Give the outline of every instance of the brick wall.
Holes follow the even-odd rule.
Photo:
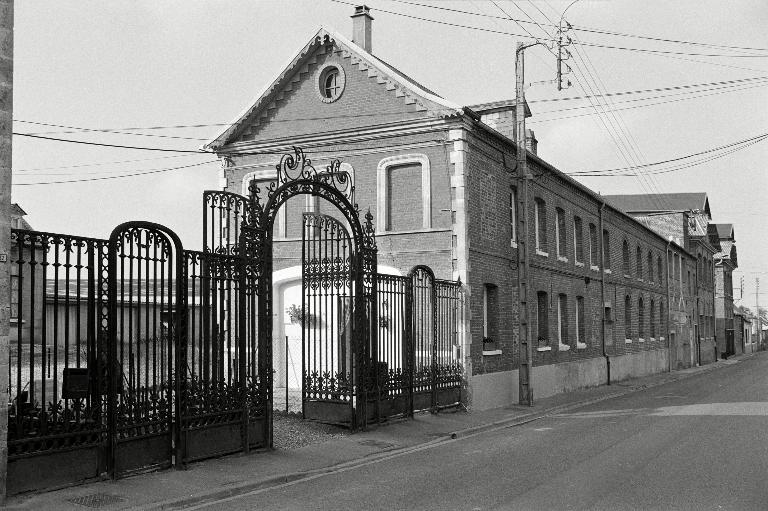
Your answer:
[[[602,356],[603,301],[601,285],[603,274],[599,266],[599,251],[604,239],[598,235],[595,267],[590,266],[590,225],[600,234],[600,200],[544,166],[533,162],[530,168],[535,177],[529,199],[529,222],[533,228],[535,197],[545,202],[548,255],[536,254],[531,237],[531,335],[536,342],[538,328],[536,292],[547,292],[549,337],[534,347],[534,365],[568,362]],[[511,243],[509,200],[510,187],[517,185],[508,162],[515,164],[514,148],[510,144],[480,132],[473,132],[469,146],[467,190],[467,210],[470,241],[468,283],[471,289],[471,318],[483,318],[482,289],[489,284],[498,290],[498,338],[483,346],[483,321],[473,320],[471,352],[473,374],[511,370],[518,366],[517,251]],[[603,229],[607,230],[610,242],[607,248],[612,270],[605,277],[605,302],[610,303],[613,321],[606,322],[606,342],[609,355],[617,355],[666,348],[667,318],[666,241],[620,212],[607,207],[603,212]],[[560,294],[567,296],[565,312],[568,322],[564,342],[570,347],[567,351],[559,349],[557,303]],[[556,252],[556,208],[564,210],[566,232],[560,258]],[[575,262],[574,229],[576,215],[582,220],[583,254],[579,265]],[[624,297],[630,295],[633,306],[630,329],[632,343],[624,342]],[[577,317],[577,297],[583,297],[584,309],[583,337],[576,343]],[[621,270],[622,243],[626,238],[631,248],[630,269],[626,277]],[[642,298],[645,310],[645,336],[640,343],[638,319],[638,302]],[[653,321],[655,337],[651,340],[651,300],[654,307]],[[638,245],[642,256],[639,270],[635,256]],[[482,355],[486,351],[501,350],[502,354]],[[647,257],[650,252],[653,263],[649,272]],[[658,270],[659,259],[662,266],[661,276]]]

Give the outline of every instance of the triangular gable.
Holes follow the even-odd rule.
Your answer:
[[[307,72],[310,65],[316,62],[317,55],[331,44],[370,78],[376,78],[376,83],[397,97],[401,98],[406,105],[416,105],[418,109],[428,112],[439,117],[452,116],[464,112],[460,106],[444,99],[401,72],[390,66],[336,32],[321,28],[287,65],[277,78],[262,91],[251,105],[213,139],[200,148],[205,151],[214,151],[223,146],[234,142],[243,129],[267,114],[268,110],[273,109],[286,92],[291,90],[292,82],[300,80],[301,72]]]

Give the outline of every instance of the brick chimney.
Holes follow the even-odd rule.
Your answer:
[[[352,41],[366,51],[370,53],[372,52],[372,22],[374,18],[370,14],[370,8],[365,5],[360,5],[355,7],[355,14],[350,17],[353,19],[353,30]]]

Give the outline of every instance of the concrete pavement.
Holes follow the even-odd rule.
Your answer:
[[[415,419],[398,421],[357,434],[336,438],[299,449],[255,452],[248,455],[235,455],[193,464],[186,471],[170,470],[139,475],[115,481],[96,482],[43,493],[13,497],[7,504],[10,509],[44,509],[82,510],[84,505],[112,510],[133,509],[182,509],[275,487],[296,481],[307,480],[342,471],[373,462],[401,456],[458,438],[471,436],[528,422],[651,387],[680,380],[707,371],[712,371],[737,363],[748,355],[700,367],[555,396],[538,401],[534,407],[516,406],[480,412],[444,412],[436,415],[420,414]]]

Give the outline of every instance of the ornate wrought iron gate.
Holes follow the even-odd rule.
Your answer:
[[[102,301],[101,346],[106,353],[106,386],[109,441],[107,452],[107,467],[113,476],[149,468],[170,467],[175,454],[178,458],[183,451],[177,434],[176,421],[179,416],[179,369],[184,362],[186,318],[186,288],[184,278],[184,255],[181,243],[174,233],[158,225],[142,222],[131,222],[120,226],[113,231],[109,241],[108,283],[101,288],[108,293]]]
[[[353,275],[355,271],[355,262],[351,237],[342,223],[330,216],[305,212],[303,220],[302,261],[302,305],[298,315],[302,326],[302,411],[305,418],[326,422],[350,424],[354,416],[353,354],[355,334],[355,293]]]
[[[12,398],[9,414],[9,493],[66,484],[106,474],[116,477],[138,470],[182,465],[188,461],[272,444],[272,228],[279,209],[289,198],[304,194],[320,197],[337,208],[345,220],[319,215],[305,216],[303,282],[304,416],[359,428],[373,421],[458,402],[461,380],[457,335],[462,310],[460,284],[436,280],[427,267],[417,267],[408,277],[377,274],[377,254],[371,212],[361,221],[350,176],[335,161],[320,173],[300,151],[282,158],[274,180],[262,189],[252,182],[249,197],[218,191],[204,193],[203,251],[186,251],[173,231],[150,222],[130,222],[117,227],[108,240],[20,230],[12,231],[11,321],[13,334],[8,384]]]

